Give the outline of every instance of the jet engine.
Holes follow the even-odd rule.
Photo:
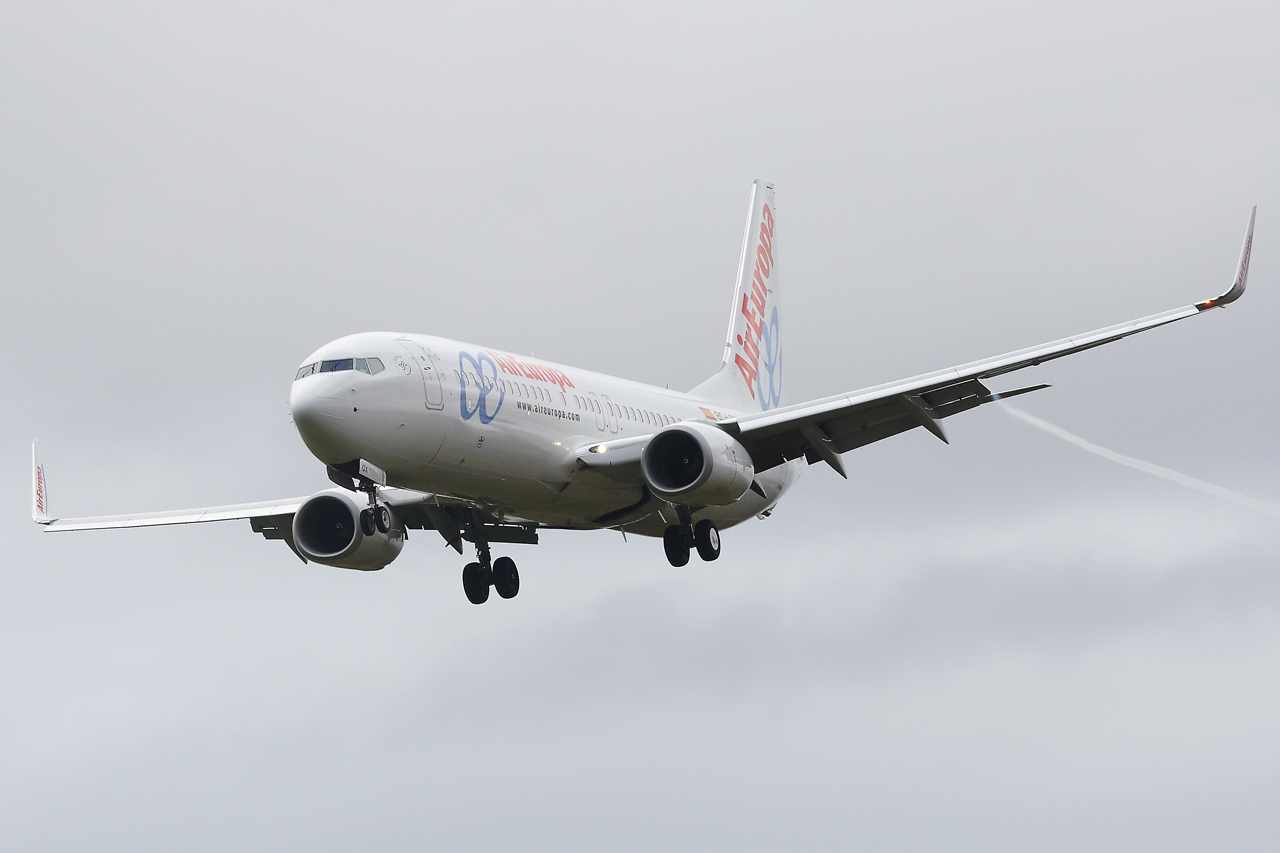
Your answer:
[[[754,479],[754,464],[747,450],[729,434],[712,425],[693,422],[673,424],[657,432],[641,453],[642,472],[651,492],[671,502],[698,506],[731,504],[746,494]]]
[[[374,511],[382,515],[381,524],[376,524],[370,519],[362,520],[362,512],[369,509],[351,493],[335,489],[320,492],[307,499],[295,512],[292,528],[294,542],[299,550],[308,560],[328,566],[368,571],[382,569],[396,558],[403,547],[405,536],[403,527],[390,508],[380,504]]]

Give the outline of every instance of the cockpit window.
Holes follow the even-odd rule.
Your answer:
[[[379,358],[344,358],[311,363],[300,368],[295,377],[295,381],[317,373],[325,373],[354,370],[360,371],[374,376],[386,368]]]

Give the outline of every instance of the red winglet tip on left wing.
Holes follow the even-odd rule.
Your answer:
[[[1255,204],[1251,211],[1247,230],[1232,286],[1224,293],[1216,298],[1197,303],[1195,307],[1202,311],[1210,308],[1223,306],[1237,300],[1245,292],[1249,266],[1257,208]]]

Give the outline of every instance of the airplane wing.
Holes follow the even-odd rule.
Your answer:
[[[47,476],[40,457],[38,442],[32,441],[32,518],[48,532],[159,526],[243,519],[255,519],[287,515],[291,516],[306,498],[293,498],[282,500],[158,512],[75,518],[56,518],[49,514]]]
[[[1233,284],[1225,293],[1213,299],[1083,334],[890,383],[719,423],[749,450],[758,472],[804,455],[811,464],[823,460],[845,477],[839,454],[919,426],[947,441],[939,420],[983,404],[1049,386],[1036,385],[994,394],[982,381],[1095,347],[1232,303],[1245,292],[1256,212],[1256,206],[1252,209]]]
[[[59,532],[164,526],[248,519],[253,530],[267,539],[283,540],[300,559],[306,560],[294,543],[292,529],[293,515],[310,496],[199,508],[91,517],[55,518],[48,513],[48,480],[40,456],[38,442],[32,441],[32,517],[47,532]],[[406,529],[438,530],[449,545],[461,553],[465,522],[483,527],[486,538],[494,542],[537,543],[536,523],[521,519],[495,517],[489,509],[463,499],[392,487],[378,490],[378,500],[395,509]],[[460,511],[472,513],[468,518],[460,515]]]
[[[149,527],[249,519],[254,532],[262,534],[265,539],[283,539],[299,558],[307,562],[294,543],[292,532],[293,515],[306,498],[300,497],[281,500],[167,511],[78,518],[54,518],[47,515],[47,481],[39,459],[38,446],[33,441],[33,519],[44,527],[44,532],[54,532]]]
[[[161,526],[284,516],[291,516],[305,500],[306,496],[278,501],[271,501],[179,510],[94,517],[70,518],[52,518],[37,521],[44,526],[45,532],[53,532]]]

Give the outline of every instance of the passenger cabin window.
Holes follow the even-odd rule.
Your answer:
[[[301,367],[295,377],[295,381],[315,373],[319,363],[312,363]]]
[[[354,360],[350,358],[345,359],[329,360],[321,361],[320,370],[321,373],[352,370],[354,367]]]

